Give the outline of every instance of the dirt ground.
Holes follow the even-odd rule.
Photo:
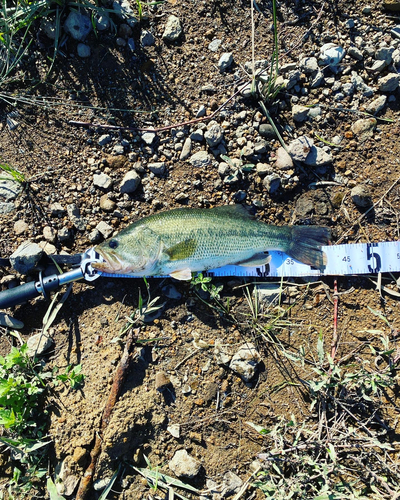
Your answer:
[[[332,110],[324,129],[315,122],[294,123],[288,105],[272,114],[288,143],[297,135],[322,136],[328,140],[337,135],[344,135],[343,147],[335,149],[333,165],[319,177],[328,180],[339,173],[346,183],[309,188],[317,179],[312,170],[298,173],[299,180],[271,197],[254,171],[233,186],[222,183],[217,164],[195,169],[187,160],[180,161],[175,132],[197,130],[195,125],[180,125],[195,118],[200,105],[207,107],[205,120],[249,78],[242,68],[251,58],[251,20],[248,2],[204,1],[166,2],[141,22],[156,35],[155,46],[140,48],[140,29],[132,34],[138,47],[134,53],[117,45],[115,35],[108,33],[88,37],[93,56],[84,60],[76,56],[76,42],[68,40],[47,82],[33,86],[33,81],[47,72],[46,49],[38,47],[32,53],[23,79],[13,82],[11,94],[27,93],[31,99],[41,99],[42,105],[17,103],[19,127],[10,131],[5,117],[15,108],[0,94],[0,157],[25,174],[30,187],[17,198],[15,212],[1,216],[0,257],[8,257],[23,240],[43,241],[43,227],[68,228],[74,235],[66,244],[56,240],[56,250],[78,253],[93,245],[88,235],[102,220],[118,231],[139,218],[161,210],[183,206],[208,208],[233,202],[238,191],[245,191],[247,205],[258,199],[257,218],[273,224],[313,223],[332,227],[332,243],[393,241],[399,239],[400,179],[399,112],[399,90],[381,114],[374,134],[362,143],[349,131],[356,118],[352,112]],[[282,357],[266,332],[270,331],[294,352],[303,346],[308,357],[317,358],[317,340],[322,334],[327,352],[331,349],[334,307],[332,299],[334,276],[317,281],[291,280],[283,284],[280,304],[266,305],[255,320],[242,286],[246,281],[235,279],[215,280],[216,285],[223,284],[222,304],[229,300],[230,314],[208,306],[187,283],[149,279],[150,294],[165,306],[155,320],[134,325],[136,344],[130,368],[104,434],[94,480],[108,479],[121,463],[126,469],[114,486],[114,499],[164,498],[160,492],[154,493],[130,465],[145,467],[144,454],[152,466],[172,475],[167,466],[177,449],[185,449],[203,465],[200,474],[189,483],[203,490],[209,477],[218,483],[229,470],[245,481],[251,476],[251,464],[265,449],[264,441],[246,422],[267,426],[281,416],[306,421],[312,412],[300,386],[286,381],[314,376],[310,367],[301,371],[287,358]],[[83,476],[126,339],[121,330],[138,305],[139,289],[145,298],[148,292],[142,279],[100,279],[92,283],[77,283],[51,328],[55,348],[46,358],[52,367],[81,363],[85,384],[76,392],[62,385],[55,388],[48,407],[50,418],[49,434],[54,442],[50,468],[62,462],[75,479]],[[398,299],[386,294],[382,299],[369,277],[337,276],[339,295],[337,360],[347,357],[360,368],[370,357],[370,345],[379,345],[378,329],[389,337],[394,350],[400,315]],[[283,2],[279,8],[281,64],[298,61],[300,55],[313,53],[313,37],[298,43],[309,29],[317,36],[329,30],[333,41],[343,41],[342,28],[348,18],[359,18],[365,1],[341,2]],[[217,363],[214,346],[221,344],[233,354],[246,342],[253,342],[262,357],[256,378],[246,384],[231,370]],[[269,3],[263,1],[255,15],[256,60],[272,57],[271,9]],[[24,339],[39,331],[49,303],[39,299],[14,309],[12,314],[26,324],[21,333]],[[249,128],[260,110],[257,102],[237,96],[214,118],[221,123],[245,110]],[[101,190],[93,187],[93,173],[106,172],[115,182],[107,197],[117,203],[118,215],[100,209]],[[379,2],[372,1],[372,16],[361,21],[384,36],[398,19],[383,12]],[[371,188],[374,210],[357,222],[364,213],[351,202],[350,189],[361,182]],[[51,203],[77,204],[87,226],[78,232],[66,215],[51,217]],[[131,195],[120,195],[119,184],[126,172],[139,162],[143,162],[142,185]],[[166,44],[161,37],[168,14],[181,18],[185,33],[178,43]],[[224,51],[234,53],[234,67],[223,74],[217,68],[219,54],[206,49],[213,38],[222,39]],[[394,434],[400,433],[396,392],[382,410],[384,419]],[[135,128],[160,128],[175,125],[173,130],[158,131],[158,147],[145,146]],[[325,209],[301,216],[294,209],[301,196],[323,204]],[[234,126],[228,126],[224,135],[229,156],[238,155]],[[70,120],[128,127],[119,131],[70,125]],[[163,176],[151,176],[145,167],[151,161],[165,161],[167,169]],[[155,375],[163,371],[172,383],[166,391],[157,391]],[[124,140],[130,145],[122,156],[113,154],[114,145]],[[16,235],[13,224],[20,219],[29,224],[24,234]],[[261,492],[249,486],[242,498],[264,498]],[[383,276],[383,283],[395,291],[397,275]],[[264,161],[278,149],[279,141],[271,138]],[[111,134],[112,143],[101,147],[97,141],[102,134]],[[166,428],[180,423],[180,437],[174,437]],[[324,98],[317,89],[311,91],[312,99],[323,104]],[[166,297],[165,286],[173,283],[175,298]],[[9,345],[5,332],[1,341],[3,353]],[[201,90],[207,83],[215,87],[211,92]],[[386,323],[372,311],[379,311],[388,319]],[[7,482],[11,469],[7,468],[2,483]],[[396,464],[400,457],[395,451],[391,457]],[[181,202],[175,199],[180,192],[186,195]],[[0,278],[11,272],[0,268]],[[206,344],[199,350],[198,338]]]

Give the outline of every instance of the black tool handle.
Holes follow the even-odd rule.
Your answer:
[[[43,278],[43,282],[29,282],[19,286],[0,292],[0,310],[8,308],[16,305],[21,304],[42,294],[41,288],[43,283],[43,288],[46,294],[47,293],[56,289],[59,285],[58,275],[53,275]]]

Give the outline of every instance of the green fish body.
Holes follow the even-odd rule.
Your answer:
[[[281,226],[268,225],[256,219],[242,205],[231,205],[207,209],[181,208],[159,213],[142,219],[130,225],[114,237],[97,246],[96,250],[105,261],[94,266],[103,272],[136,276],[170,275],[178,279],[190,279],[192,273],[234,264],[238,265],[253,266],[264,264],[269,260],[267,252],[271,250],[280,250],[296,260],[320,269],[326,265],[326,257],[320,247],[329,243],[330,232],[328,228],[313,226]]]

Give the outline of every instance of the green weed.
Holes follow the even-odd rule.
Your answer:
[[[75,366],[69,364],[66,369],[65,373],[56,375],[56,380],[61,382],[68,383],[72,389],[77,389],[83,385],[84,378],[84,374],[81,373],[82,367],[80,364]],[[58,372],[58,367],[57,370]]]

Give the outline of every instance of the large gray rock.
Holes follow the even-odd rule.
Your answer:
[[[300,136],[300,137],[291,142],[288,147],[288,151],[293,159],[296,161],[304,162],[311,150],[314,145],[313,139],[306,136]]]
[[[223,134],[223,130],[221,126],[217,123],[213,123],[204,134],[204,136],[209,146],[212,148],[216,147],[222,140],[224,135]]]
[[[114,0],[112,7],[117,16],[121,19],[125,20],[129,26],[133,27],[139,23],[135,13],[131,7],[129,0]]]
[[[374,118],[369,118],[365,119],[360,119],[353,123],[351,127],[352,132],[359,138],[360,142],[363,142],[372,136],[374,132],[375,128],[377,124],[377,120]]]
[[[92,26],[90,18],[84,14],[76,11],[70,11],[64,25],[64,30],[71,35],[72,38],[78,41],[83,41],[89,34],[92,28]]]
[[[365,83],[361,76],[356,73],[358,72],[353,71],[352,74],[351,78],[351,82],[354,86],[354,87],[357,91],[362,93],[365,97],[369,97],[373,95],[374,91],[374,90]]]
[[[36,266],[43,255],[43,251],[38,244],[30,241],[24,241],[10,257],[10,262],[13,268],[18,272],[22,274],[26,274]]]
[[[200,167],[204,167],[208,166],[211,162],[211,158],[210,157],[206,151],[199,151],[191,156],[189,160],[189,161],[192,165],[192,166],[200,168]]]
[[[93,185],[98,188],[105,190],[109,190],[112,186],[113,185],[113,181],[110,176],[104,173],[100,173],[102,174],[94,174],[93,179]]]
[[[389,73],[389,74],[379,79],[378,82],[379,90],[383,92],[394,92],[399,86],[400,74],[396,73]]]
[[[53,339],[41,333],[39,333],[32,336],[28,339],[27,344],[28,349],[27,352],[30,357],[39,356],[43,354],[52,347],[54,343]]]
[[[200,471],[201,467],[201,463],[199,462],[190,455],[189,455],[187,451],[183,449],[176,452],[171,460],[168,465],[171,471],[178,477],[194,478]]]
[[[21,193],[23,188],[21,183],[15,181],[7,174],[2,171],[1,170],[0,177],[10,177],[10,179],[4,180],[0,180],[0,202],[10,202],[17,198],[17,196]]]
[[[362,208],[369,208],[372,204],[371,192],[367,186],[363,184],[359,184],[354,187],[351,191],[351,197],[353,202],[357,207]]]
[[[140,183],[140,177],[136,171],[132,170],[127,172],[124,176],[122,181],[120,185],[120,192],[124,194],[125,193],[133,193],[139,187]]]
[[[155,175],[160,176],[164,175],[164,174],[166,170],[165,162],[156,162],[152,163],[149,163],[148,165],[148,169]]]
[[[221,73],[225,71],[232,65],[233,61],[233,54],[231,53],[223,53],[220,57],[220,58],[218,62],[218,67]]]
[[[309,108],[305,106],[294,104],[292,108],[292,117],[294,121],[300,123],[306,121],[308,118]]]

